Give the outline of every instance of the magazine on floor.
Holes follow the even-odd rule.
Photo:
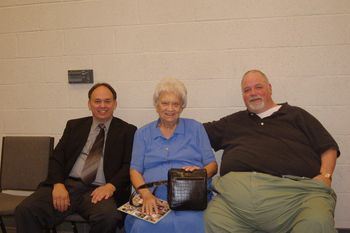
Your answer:
[[[156,214],[149,215],[142,212],[141,209],[143,207],[136,207],[132,205],[128,202],[118,208],[118,210],[119,210],[126,213],[151,223],[155,224],[161,220],[163,218],[171,211],[168,204],[166,200],[160,200],[162,205],[158,205],[158,213]],[[135,195],[133,199],[133,203],[137,204],[136,205],[140,204],[141,205],[143,200],[142,199],[139,195]]]

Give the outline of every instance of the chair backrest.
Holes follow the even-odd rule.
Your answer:
[[[54,138],[47,136],[5,136],[3,138],[0,177],[0,190],[25,190],[32,191],[36,189],[39,183],[45,179],[47,175],[49,158],[53,152]]]

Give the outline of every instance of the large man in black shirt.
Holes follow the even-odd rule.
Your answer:
[[[331,187],[332,175],[335,168],[336,160],[340,153],[337,143],[317,119],[301,108],[283,104],[276,104],[272,98],[272,88],[265,74],[258,70],[250,70],[244,74],[241,84],[243,99],[247,109],[227,116],[217,121],[204,124],[212,146],[216,151],[224,149],[220,172],[220,177],[213,182],[214,188],[218,191],[218,195],[209,205],[205,213],[206,233],[229,232],[269,232],[328,233],[335,232],[333,215],[336,201],[336,195]]]

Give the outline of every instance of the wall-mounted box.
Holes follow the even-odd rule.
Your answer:
[[[87,69],[89,70],[68,70],[68,82],[71,84],[88,83],[93,83],[93,70],[91,69]]]

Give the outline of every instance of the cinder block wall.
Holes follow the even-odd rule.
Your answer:
[[[350,1],[346,0],[298,0],[294,1],[282,0],[0,0],[0,135],[54,135],[57,142],[62,133],[67,119],[87,115],[87,92],[91,85],[69,85],[67,79],[67,69],[93,69],[95,82],[105,81],[110,83],[117,89],[119,102],[116,115],[139,126],[156,118],[151,99],[155,84],[163,77],[175,77],[184,81],[189,90],[189,105],[182,115],[204,122],[213,120],[237,110],[243,109],[239,85],[242,74],[248,69],[259,68],[266,72],[272,82],[275,100],[303,107],[313,114],[329,129],[341,146],[342,155],[339,159],[334,180],[334,187],[338,194],[338,202],[336,212],[336,226],[341,227],[350,227],[350,217],[348,213],[350,206],[350,123],[349,119],[350,111]]]

